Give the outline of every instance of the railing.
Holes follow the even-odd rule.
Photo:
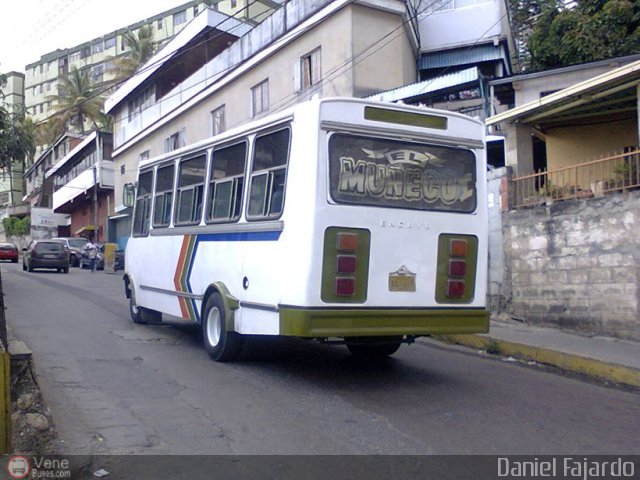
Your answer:
[[[517,208],[541,205],[553,201],[592,197],[614,192],[640,188],[640,149],[636,147],[630,151],[579,164],[511,179],[509,191],[509,208]]]

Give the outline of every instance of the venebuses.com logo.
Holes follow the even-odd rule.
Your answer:
[[[24,479],[28,477],[31,471],[29,460],[25,457],[21,456],[13,456],[8,459],[7,465],[7,470],[11,478],[16,479]]]

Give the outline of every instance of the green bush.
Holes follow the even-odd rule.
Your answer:
[[[11,236],[16,236],[29,234],[31,225],[29,216],[20,219],[16,217],[7,217],[2,220],[2,222],[6,235]]]

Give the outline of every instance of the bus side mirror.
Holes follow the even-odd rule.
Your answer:
[[[128,183],[123,186],[123,205],[129,208],[133,207],[134,203],[135,195],[135,185],[132,183]]]

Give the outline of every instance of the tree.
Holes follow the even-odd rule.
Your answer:
[[[560,5],[550,9],[540,15],[532,29],[528,44],[530,59],[529,69],[540,70],[580,63],[601,60],[640,52],[640,2],[627,0],[577,0],[576,4],[570,8]]]
[[[150,25],[144,25],[138,29],[137,34],[133,32],[127,32],[124,36],[124,41],[125,45],[129,50],[118,57],[112,58],[115,68],[116,75],[114,82],[122,81],[132,76],[140,66],[144,64],[152,57],[155,52],[155,46],[153,40],[153,30]]]
[[[35,150],[32,123],[25,119],[24,108],[9,110],[3,106],[0,106],[0,168],[3,169],[9,168],[14,162],[20,162],[29,156],[33,156]],[[4,76],[0,76],[0,101],[4,98],[2,88],[7,80]]]
[[[97,128],[97,120],[102,109],[104,100],[95,88],[86,71],[80,71],[74,66],[68,75],[61,77],[59,85],[58,94],[48,98],[56,103],[56,115],[58,115],[67,123],[71,126],[75,127],[78,133],[85,133],[84,125],[86,120],[92,122],[94,127]]]

